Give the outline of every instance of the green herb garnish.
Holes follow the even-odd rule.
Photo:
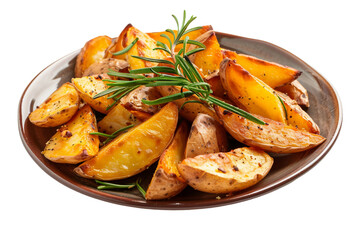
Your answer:
[[[121,185],[107,182],[99,181],[100,180],[95,180],[96,184],[97,183],[102,185],[100,185],[96,188],[100,190],[113,189],[128,189],[132,188],[136,186],[136,184]]]
[[[237,114],[245,118],[258,124],[265,125],[263,121],[253,116],[249,113],[237,107],[215,98],[211,96],[212,92],[210,85],[203,80],[200,74],[188,57],[189,56],[205,49],[204,44],[194,40],[190,40],[188,36],[180,40],[185,34],[202,28],[198,27],[188,29],[189,25],[197,18],[192,15],[189,20],[186,20],[186,11],[184,11],[181,27],[176,16],[172,15],[177,25],[177,33],[170,29],[165,30],[171,34],[172,38],[164,34],[160,35],[169,42],[169,46],[162,42],[158,41],[157,44],[158,47],[152,50],[160,50],[168,53],[173,61],[137,56],[131,56],[131,57],[155,63],[162,63],[170,65],[172,67],[165,67],[159,66],[132,70],[128,73],[121,73],[109,70],[108,75],[124,78],[130,80],[112,80],[104,79],[110,88],[95,95],[93,99],[112,93],[108,98],[114,99],[114,103],[107,107],[109,109],[113,106],[123,97],[132,91],[143,85],[148,87],[161,86],[181,86],[181,93],[163,97],[152,101],[146,100],[142,100],[143,103],[149,105],[156,105],[165,103],[195,95],[199,100],[198,102],[210,107],[217,105],[227,110]],[[199,47],[187,52],[185,51],[188,44],[195,45]],[[175,47],[180,44],[184,45],[178,53],[175,52]],[[127,47],[127,52],[136,43],[135,41]],[[189,103],[194,103],[194,99],[186,102],[182,105]],[[141,74],[149,74],[146,76]]]

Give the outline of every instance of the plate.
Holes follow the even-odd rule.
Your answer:
[[[243,201],[268,193],[291,182],[302,175],[317,164],[327,153],[335,142],[341,128],[342,120],[342,111],[340,101],[336,92],[327,80],[306,63],[286,50],[267,42],[216,32],[221,47],[292,67],[303,72],[298,79],[308,91],[311,106],[307,111],[321,129],[321,135],[327,138],[325,142],[316,148],[305,152],[285,155],[275,155],[274,165],[268,175],[256,185],[236,193],[225,195],[218,195],[199,192],[188,187],[179,195],[169,200],[145,201],[136,189],[123,190],[97,190],[95,181],[79,177],[73,173],[74,166],[66,164],[57,164],[47,160],[41,153],[46,143],[55,132],[57,128],[42,128],[32,125],[28,119],[28,115],[54,91],[64,83],[70,81],[74,74],[74,69],[76,58],[80,50],[74,52],[60,59],[47,67],[32,80],[25,90],[20,100],[18,121],[20,134],[24,145],[29,154],[42,169],[56,180],[76,191],[98,199],[118,204],[137,207],[161,209],[188,209],[212,207]],[[144,189],[151,179],[154,165],[150,169],[140,174]],[[136,177],[114,182],[125,183],[134,181]]]

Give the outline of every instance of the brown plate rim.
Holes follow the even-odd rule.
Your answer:
[[[313,159],[310,163],[288,175],[287,177],[281,178],[265,187],[247,194],[235,195],[228,198],[223,198],[216,200],[212,199],[200,200],[193,200],[182,202],[169,200],[165,201],[150,201],[134,199],[111,194],[104,191],[100,191],[81,184],[71,179],[66,179],[53,171],[43,164],[41,160],[37,158],[28,145],[26,137],[22,123],[23,121],[21,113],[22,111],[23,99],[28,89],[37,78],[40,75],[48,68],[57,62],[79,51],[79,50],[73,52],[53,62],[36,75],[29,84],[28,84],[20,98],[18,110],[18,126],[22,142],[27,151],[38,166],[57,181],[74,190],[91,197],[113,203],[128,206],[144,208],[170,210],[191,209],[195,209],[212,207],[216,207],[252,199],[273,191],[286,185],[301,176],[315,166],[329,151],[336,141],[341,130],[343,118],[343,112],[340,99],[335,89],[323,76],[301,59],[288,51],[274,44],[261,40],[243,37],[220,32],[215,32],[218,34],[227,37],[244,39],[272,47],[296,59],[310,69],[320,77],[322,82],[326,84],[331,91],[336,103],[335,109],[337,110],[337,124],[336,129],[331,137],[330,141],[327,141],[326,146],[322,152]]]

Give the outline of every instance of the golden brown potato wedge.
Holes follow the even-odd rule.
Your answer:
[[[112,108],[110,112],[100,121],[98,123],[98,128],[100,132],[108,134],[111,134],[120,129],[130,125],[138,125],[143,122],[137,118],[130,112],[124,108],[121,104],[117,104],[116,106]]]
[[[243,148],[239,148],[226,153],[215,153],[206,155],[202,155],[192,158],[184,159],[178,166],[181,175],[187,182],[190,186],[197,190],[210,193],[216,193],[218,194],[239,191],[254,185],[264,178],[270,170],[273,164],[273,158],[266,153],[258,149],[245,147]]]
[[[305,130],[312,133],[318,134],[320,133],[320,129],[310,116],[293,100],[285,94],[280,92],[276,91],[276,94],[282,99],[286,109],[287,115],[287,124],[295,127],[299,129]]]
[[[242,54],[238,54],[235,52],[223,49],[224,58],[229,58],[236,61],[236,63],[240,65],[247,71],[252,75],[258,78],[268,85],[273,88],[278,87],[291,82],[298,78],[300,76],[301,72],[295,69],[275,63],[266,61],[250,56]]]
[[[223,56],[221,48],[214,31],[208,31],[197,38],[196,40],[202,43],[206,46],[205,50],[196,53],[189,56],[190,60],[198,67],[200,68],[205,77],[218,72],[220,67],[220,64],[223,59]],[[198,48],[198,46],[194,45],[189,45],[188,51]]]
[[[251,113],[260,115],[266,118],[269,118],[279,122],[286,123],[286,118],[284,109],[280,100],[273,89],[259,79],[255,77],[248,72],[241,66],[239,65],[233,60],[226,58],[221,62],[220,71],[220,76],[223,86],[229,97],[238,107],[245,106],[246,110]]]
[[[110,180],[123,179],[134,175],[144,170],[157,160],[172,140],[177,125],[178,117],[178,107],[173,103],[169,103],[164,107],[160,111],[145,122],[133,128],[127,132],[119,136],[103,147],[95,157],[87,161],[75,168],[75,172],[82,177],[103,180]]]
[[[175,102],[179,109],[182,105],[183,106],[180,111],[180,115],[189,121],[193,121],[199,113],[203,113],[209,115],[214,118],[218,120],[217,116],[213,110],[202,104],[198,103],[190,103],[183,105],[186,101],[198,101],[200,100],[194,95],[189,97],[173,101]],[[180,93],[181,89],[180,87],[176,86],[158,86],[157,88],[161,94],[163,96],[167,96],[172,95],[178,93]]]
[[[111,105],[114,101],[113,99],[107,99],[108,96],[103,96],[99,98],[93,99],[94,96],[99,93],[109,88],[103,80],[104,79],[108,79],[110,78],[106,75],[99,75],[95,76],[88,76],[80,78],[73,78],[72,81],[81,98],[93,108],[97,111],[105,114],[110,111],[106,108]]]
[[[228,142],[226,133],[223,127],[213,118],[208,115],[199,113],[195,119],[192,124],[191,130],[186,145],[185,154],[185,158],[191,158],[200,155],[213,153],[220,152],[224,152],[228,150]]]
[[[225,93],[225,91],[222,85],[220,77],[218,73],[218,72],[214,74],[212,74],[210,75],[205,78],[204,77],[204,81],[208,83],[213,92],[213,95],[221,98],[225,98],[227,97]]]
[[[176,195],[182,191],[187,185],[182,177],[181,177],[176,165],[181,162],[185,158],[184,154],[186,143],[188,136],[189,132],[189,128],[186,122],[182,121],[179,126],[171,143],[167,149],[163,152],[160,158],[152,179],[146,192],[145,198],[148,200],[154,200],[170,198]]]
[[[97,135],[89,135],[93,132],[97,132],[96,118],[89,105],[84,105],[69,122],[62,126],[57,131],[47,143],[43,152],[42,153],[46,158],[54,162],[59,163],[77,164],[94,156],[99,152],[99,140]]]
[[[159,98],[163,96],[159,93],[159,91],[154,87],[149,87],[141,86],[130,93],[121,99],[120,103],[130,112],[136,117],[143,121],[147,120],[149,118],[161,109],[161,105],[148,105],[143,103],[142,100],[154,100]]]
[[[298,105],[308,107],[311,105],[310,104],[307,91],[301,84],[298,80],[294,80],[293,82],[286,84],[283,86],[282,86],[275,89],[286,94],[292,99],[296,101]]]
[[[133,42],[137,37],[139,41],[127,52],[121,55],[112,55],[113,58],[121,59],[126,60],[129,64],[131,70],[139,69],[140,68],[157,66],[157,63],[146,61],[132,57],[130,56],[137,56],[153,58],[158,59],[164,59],[167,55],[166,53],[160,50],[152,50],[157,47],[156,41],[147,34],[142,32],[130,24],[125,27],[125,28],[120,34],[113,47],[108,50],[109,54],[108,55],[115,53],[122,50]]]
[[[184,35],[181,39],[182,40],[184,40],[186,36],[188,36],[190,40],[194,40],[198,37],[204,33],[213,29],[211,25],[204,25],[206,26],[202,26],[202,28],[188,33]],[[160,35],[164,34],[171,38],[172,40],[173,38],[173,37],[171,33],[165,31],[163,32],[157,32],[149,33],[147,34],[155,40],[155,41],[159,41],[164,43],[169,46],[168,40]],[[175,52],[178,52],[183,46],[184,45],[180,44],[175,47]],[[173,30],[175,34],[177,34],[177,30]]]
[[[29,120],[34,124],[40,127],[53,127],[61,125],[69,121],[77,111],[79,107],[80,102],[80,98],[78,93],[74,87],[71,83],[65,83],[48,97],[46,100],[29,115]]]
[[[129,66],[128,62],[127,62],[123,60],[112,58],[106,58],[94,63],[91,65],[84,71],[83,76],[89,76],[103,74],[107,74],[109,70],[110,69],[111,69],[118,72],[122,72],[126,71]]]
[[[105,51],[109,46],[112,42],[111,38],[107,36],[100,36],[90,40],[86,43],[77,57],[75,68],[75,77],[80,78],[78,77],[82,77],[84,72],[88,67],[94,63],[99,61],[104,58],[105,52]]]
[[[240,116],[215,105],[215,109],[227,132],[237,140],[249,146],[257,147],[267,151],[278,153],[292,153],[304,151],[315,147],[325,141],[325,138],[319,135],[308,132],[304,130],[300,130],[294,127],[256,115],[254,116],[265,122],[265,125],[260,125]]]

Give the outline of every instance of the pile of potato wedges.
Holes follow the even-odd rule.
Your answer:
[[[205,45],[206,49],[190,56],[190,59],[200,72],[204,80],[211,85],[213,96],[242,109],[262,120],[266,125],[260,125],[218,106],[211,107],[197,102],[193,102],[183,105],[187,100],[198,100],[195,95],[166,104],[150,106],[143,103],[142,99],[151,100],[181,92],[176,86],[140,87],[122,98],[117,104],[106,96],[94,99],[94,96],[108,88],[106,79],[117,79],[106,74],[110,69],[120,72],[155,66],[159,64],[132,57],[137,56],[161,59],[169,58],[168,54],[155,49],[157,40],[166,43],[161,35],[169,32],[143,33],[129,23],[116,39],[104,35],[92,39],[85,44],[77,58],[74,78],[60,87],[29,115],[29,120],[35,125],[41,127],[58,127],[57,131],[47,143],[42,153],[49,160],[58,163],[74,164],[74,172],[81,177],[108,181],[125,179],[148,169],[151,164],[158,164],[146,192],[146,200],[168,199],[178,194],[188,186],[200,191],[218,194],[236,192],[256,184],[268,174],[275,160],[267,152],[288,154],[307,150],[315,147],[326,140],[321,136],[319,127],[303,109],[310,106],[307,91],[297,79],[302,74],[298,70],[285,66],[228,50],[221,47],[211,26],[204,26],[200,29],[187,34],[190,39],[199,41]],[[120,129],[130,125],[134,126],[103,145],[103,137],[91,133],[97,132],[111,134]],[[126,47],[137,38],[137,42],[129,51],[121,55],[112,55]],[[246,146],[230,150],[231,141],[238,141]],[[188,50],[195,49],[197,45],[188,45]],[[178,45],[175,50],[180,50],[182,46]]]

